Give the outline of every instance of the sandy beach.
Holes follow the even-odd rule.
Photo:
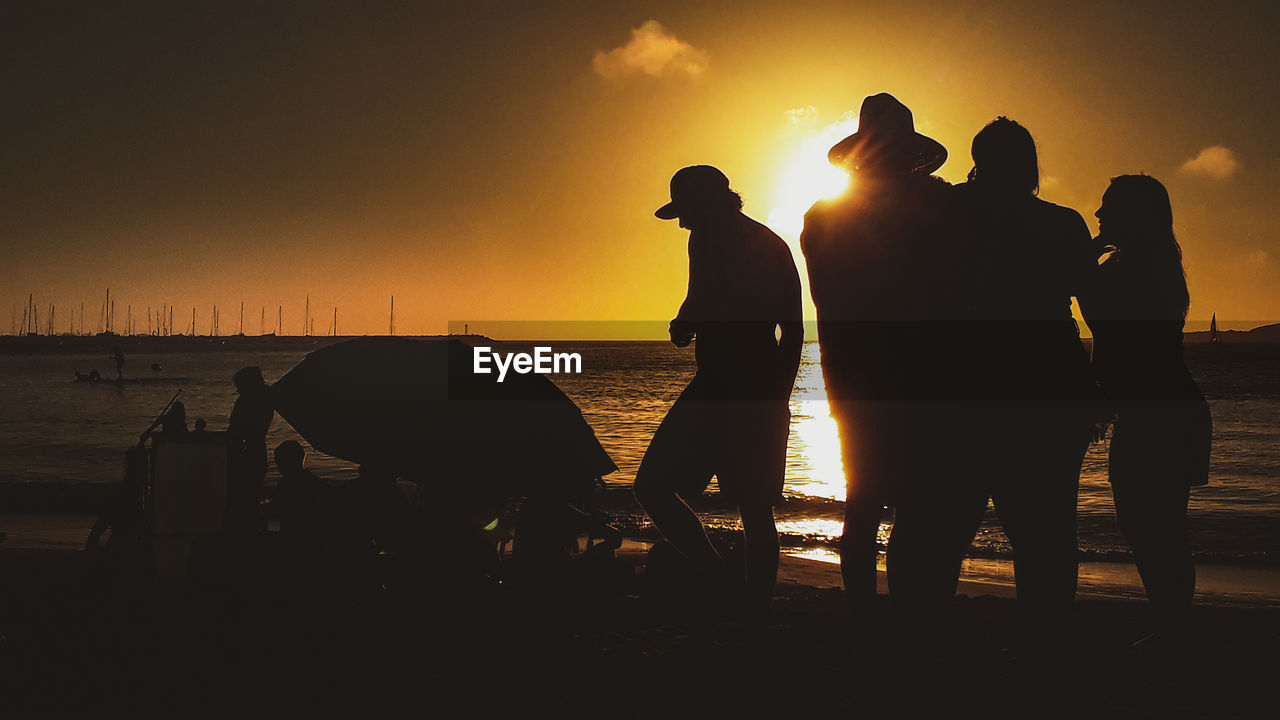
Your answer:
[[[1264,608],[1204,606],[1196,610],[1202,637],[1192,653],[1135,655],[1126,647],[1143,633],[1143,603],[1084,594],[1076,607],[1071,651],[1045,662],[1009,653],[1015,641],[1015,606],[1007,586],[966,581],[955,603],[953,629],[922,644],[908,640],[881,594],[881,618],[870,630],[850,625],[836,565],[800,558],[784,557],[771,625],[763,634],[746,633],[719,610],[690,604],[688,588],[654,578],[641,552],[623,551],[609,568],[536,588],[473,585],[426,570],[414,579],[356,591],[325,574],[308,574],[295,567],[259,565],[213,581],[132,579],[102,556],[73,551],[0,549],[0,572],[5,588],[0,655],[4,705],[22,717],[66,712],[151,711],[184,714],[219,710],[250,713],[401,709],[458,714],[643,718],[706,715],[784,717],[837,712],[903,717],[947,715],[998,717],[1271,717],[1268,691],[1279,667],[1280,613]]]

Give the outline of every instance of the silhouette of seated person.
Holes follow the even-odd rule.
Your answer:
[[[185,439],[189,434],[186,418],[185,405],[180,401],[175,401],[166,412],[157,418],[147,430],[142,433],[139,444],[145,443],[145,441],[155,435],[159,435],[168,441]]]
[[[621,533],[608,523],[608,516],[599,512],[585,512],[571,503],[552,501],[541,501],[531,498],[520,513],[512,540],[512,563],[517,574],[526,578],[535,575],[544,580],[556,582],[575,569],[586,572],[609,567],[614,557],[613,553],[621,544]],[[587,535],[585,547],[579,553],[581,537]]]
[[[407,497],[396,484],[396,475],[389,470],[366,462],[359,467],[357,477],[335,489],[327,498],[327,520],[330,525],[332,543],[335,550],[348,555],[369,555],[381,552],[397,552],[408,549],[412,523],[412,509]]]
[[[306,452],[298,441],[289,440],[279,444],[274,451],[274,458],[281,477],[277,484],[271,508],[279,520],[280,531],[286,540],[297,544],[316,545],[325,529],[324,514],[324,501],[330,489],[319,477],[305,467]]]

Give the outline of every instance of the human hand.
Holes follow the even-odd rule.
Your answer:
[[[1112,424],[1110,420],[1101,420],[1094,423],[1092,442],[1099,443],[1105,440],[1109,429]]]
[[[687,321],[678,318],[671,321],[669,328],[669,333],[671,341],[676,347],[685,347],[690,344],[694,338],[696,333],[691,324]]]

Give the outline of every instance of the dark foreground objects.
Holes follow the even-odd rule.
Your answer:
[[[895,506],[895,522],[888,550],[890,590],[896,605],[920,608],[949,601],[950,595],[936,588],[945,572],[938,565],[938,542],[929,540],[938,529],[925,511],[939,500],[939,489],[951,481],[960,448],[950,445],[956,427],[945,420],[946,400],[957,375],[953,354],[959,353],[951,319],[960,301],[959,248],[952,234],[949,184],[930,174],[942,165],[948,153],[940,144],[914,131],[911,110],[884,92],[863,100],[859,131],[830,149],[829,161],[852,172],[851,190],[841,197],[817,203],[807,213],[801,241],[816,309],[827,393],[839,430],[847,485],[845,524],[840,547],[842,572],[850,604],[860,625],[868,628],[875,603],[879,527],[884,506]]]
[[[741,212],[742,200],[719,170],[708,165],[682,168],[671,180],[671,201],[654,213],[661,219],[680,219],[680,226],[690,230],[688,294],[670,328],[671,342],[683,348],[696,338],[697,373],[657,429],[635,478],[635,496],[660,531],[694,565],[712,595],[731,605],[745,596],[747,619],[751,624],[764,624],[776,578],[779,549],[772,508],[781,498],[790,414],[787,405],[798,367],[803,335],[799,278],[788,247],[771,230]],[[683,498],[701,495],[714,475],[721,490],[736,502],[741,513],[746,549],[745,576],[730,569],[708,538],[702,524]],[[733,612],[729,606],[716,611]]]
[[[1195,574],[1188,538],[1187,509],[1191,487],[1207,484],[1212,427],[1208,405],[1183,361],[1182,332],[1189,301],[1180,248],[1172,232],[1172,211],[1167,191],[1156,179],[1141,174],[1114,177],[1096,214],[1099,219],[1099,245],[1111,251],[1098,267],[1092,291],[1081,299],[1082,311],[1094,335],[1093,365],[1115,416],[1108,463],[1118,524],[1130,544],[1149,599],[1156,631],[1163,636],[1176,635],[1185,627],[1193,599]]]
[[[955,188],[961,221],[959,239],[971,255],[970,284],[966,296],[972,338],[982,338],[972,353],[964,428],[966,444],[978,449],[996,432],[1002,448],[996,453],[972,454],[960,491],[954,510],[938,520],[947,524],[962,523],[950,570],[953,586],[964,554],[991,499],[1013,548],[1018,598],[1032,646],[1053,645],[1048,636],[1066,639],[1077,582],[1076,508],[1081,464],[1093,433],[1098,404],[1087,355],[1071,312],[1071,298],[1081,294],[1096,267],[1095,245],[1079,212],[1038,199],[1039,179],[1036,145],[1030,133],[1015,121],[1001,116],[982,129],[973,139],[970,181]]]
[[[496,587],[480,592],[440,577],[426,594],[391,590],[350,598],[339,592],[296,593],[269,574],[242,585],[188,581],[132,583],[100,573],[101,554],[2,550],[0,554],[0,636],[0,691],[7,717],[78,715],[187,716],[196,708],[255,716],[267,714],[365,717],[390,710],[444,717],[774,718],[807,716],[852,717],[1116,718],[1153,717],[1272,718],[1274,678],[1280,667],[1273,649],[1280,640],[1280,613],[1267,609],[1203,607],[1194,611],[1213,632],[1200,663],[1157,664],[1129,657],[1118,638],[1140,625],[1142,607],[1134,602],[1083,600],[1077,605],[1080,645],[1090,650],[1090,661],[1046,679],[999,660],[1014,631],[1014,601],[987,596],[956,601],[956,614],[966,641],[964,652],[935,664],[922,663],[878,632],[870,645],[853,652],[834,628],[847,612],[840,590],[781,582],[773,610],[775,624],[763,639],[729,631],[699,636],[692,624],[650,600],[645,573],[636,573],[635,558],[623,556],[617,569],[617,591],[553,616]]]
[[[496,374],[473,373],[474,347],[455,339],[370,338],[342,342],[313,352],[272,385],[270,394],[277,411],[314,449],[361,465],[361,480],[336,491],[326,536],[353,557],[378,549],[394,550],[407,570],[430,568],[515,581],[524,587],[551,584],[567,564],[586,565],[616,548],[615,532],[588,510],[602,477],[617,469],[575,403],[544,374],[515,374],[498,383]],[[384,527],[380,518],[404,517],[404,499],[395,479],[415,483],[407,519]],[[511,547],[510,560],[495,571],[499,546]],[[587,548],[570,548],[583,532],[597,540]]]

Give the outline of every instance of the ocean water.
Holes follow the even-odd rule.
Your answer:
[[[257,342],[230,342],[180,350],[157,341],[130,351],[124,375],[140,383],[75,383],[73,373],[97,369],[115,374],[104,344],[80,343],[69,349],[0,349],[0,528],[10,533],[9,543],[31,546],[79,544],[84,523],[65,520],[66,515],[88,516],[104,489],[121,477],[124,452],[179,389],[189,418],[203,417],[214,431],[224,427],[235,396],[229,377],[240,367],[259,364],[269,382],[285,373],[324,340],[289,339],[275,347],[265,339]],[[1191,508],[1195,551],[1201,563],[1280,565],[1280,346],[1242,345],[1187,345],[1187,360],[1210,402],[1216,426],[1209,486],[1194,490]],[[584,373],[553,378],[578,404],[620,470],[606,479],[610,488],[602,505],[618,514],[620,524],[639,535],[653,534],[629,498],[629,487],[653,431],[694,372],[693,351],[657,342],[554,342],[555,350],[581,353]],[[784,503],[777,511],[785,545],[821,553],[840,534],[844,479],[835,425],[828,414],[817,344],[808,342],[793,398]],[[1081,546],[1088,560],[1125,560],[1129,553],[1116,528],[1106,475],[1106,443],[1092,445],[1082,468],[1079,514]],[[1008,546],[991,511],[974,544],[975,556],[998,559],[1008,557]],[[353,465],[312,452],[307,462],[318,474],[334,482],[354,476]],[[700,508],[712,526],[726,530],[737,527],[733,510],[715,500],[714,488]],[[287,423],[277,417],[267,441],[271,445],[297,436]],[[979,451],[995,458],[1003,450],[1000,429],[995,427]],[[887,517],[882,530],[886,537],[892,522]],[[150,364],[159,363],[164,370],[152,373]]]

